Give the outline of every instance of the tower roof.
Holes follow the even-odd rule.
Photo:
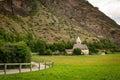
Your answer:
[[[79,37],[76,39],[76,43],[80,43],[81,45],[81,41]]]

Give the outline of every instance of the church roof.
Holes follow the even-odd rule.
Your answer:
[[[73,49],[78,48],[80,48],[82,50],[88,50],[88,49],[87,45],[78,43],[76,44],[74,44]]]

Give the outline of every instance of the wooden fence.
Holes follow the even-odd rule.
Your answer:
[[[32,70],[32,65],[36,65],[33,63],[0,63],[0,66],[4,66],[4,70],[3,68],[4,74],[7,74],[7,66],[14,66],[18,65],[19,66],[19,70],[18,68],[20,74],[21,72],[23,64],[24,65],[29,65],[29,68],[31,72]],[[52,62],[45,62],[41,63],[36,63],[38,66],[37,67],[39,71],[41,69],[41,65],[45,66],[44,67],[44,69],[53,67],[54,63]]]

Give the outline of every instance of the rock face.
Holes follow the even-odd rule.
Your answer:
[[[97,7],[93,7],[87,0],[40,0],[42,4],[46,7],[50,9],[50,11],[51,11],[57,15],[70,21],[74,24],[80,26],[81,26],[85,29],[92,34],[93,34],[97,37],[102,38],[108,38],[113,41],[117,43],[119,46],[120,44],[120,26],[117,24],[111,19],[101,12],[99,10]]]
[[[28,15],[31,10],[32,10],[33,2],[32,0],[1,0],[0,3],[0,12],[4,13],[5,14],[12,14],[24,16]]]

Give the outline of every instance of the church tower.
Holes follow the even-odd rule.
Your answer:
[[[78,43],[81,44],[81,41],[79,37],[76,39],[76,41],[77,45]]]

